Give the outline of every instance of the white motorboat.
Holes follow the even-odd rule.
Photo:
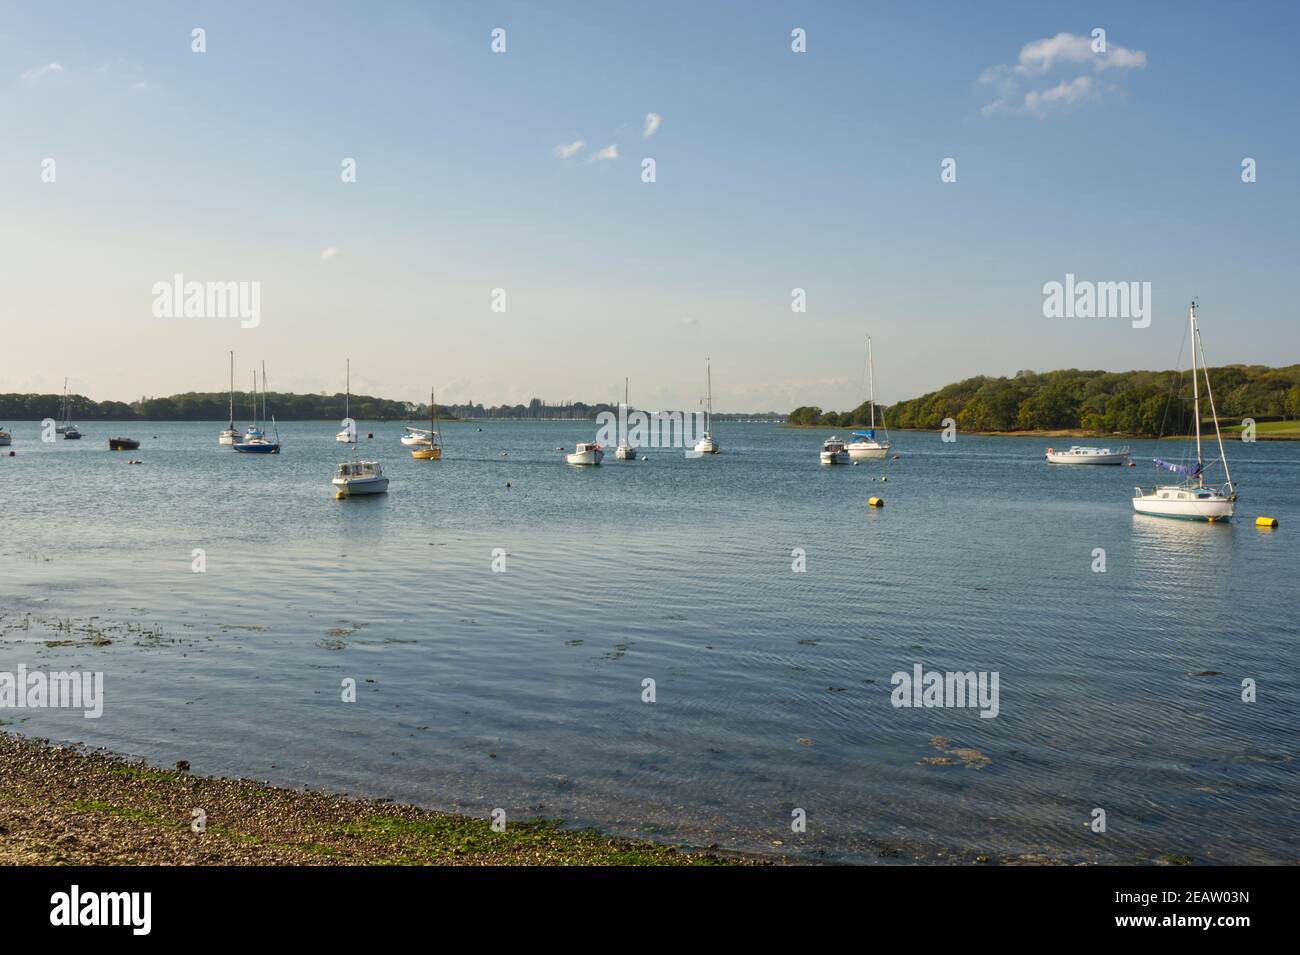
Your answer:
[[[597,443],[577,443],[574,452],[566,454],[566,462],[572,465],[599,465],[604,456],[603,448]]]
[[[616,449],[615,455],[617,460],[636,460],[637,456],[635,450],[629,445],[629,439],[627,434],[623,434],[620,438],[620,442]],[[624,408],[630,410],[628,402],[628,378],[625,376],[625,393]],[[627,415],[627,411],[624,411],[624,419]]]
[[[433,445],[433,440],[437,433],[431,429],[423,429],[406,426],[405,431],[400,440],[404,446],[418,448],[427,448]]]
[[[711,433],[712,406],[711,387],[711,367],[709,361],[706,357],[706,393],[705,426],[704,432],[694,447],[694,453],[699,454],[717,454],[721,447]]]
[[[1135,512],[1155,516],[1214,522],[1227,522],[1233,517],[1238,496],[1229,471],[1196,316],[1196,302],[1188,309],[1192,341],[1191,362],[1193,393],[1193,411],[1196,463],[1180,464],[1154,458],[1155,467],[1163,471],[1182,475],[1187,479],[1181,484],[1158,485],[1149,490],[1137,487],[1132,502]],[[1205,485],[1206,462],[1203,455],[1200,427],[1200,394],[1197,373],[1197,356],[1199,350],[1206,392],[1214,422],[1220,461],[1223,467],[1225,484],[1218,487]]]
[[[820,453],[820,463],[824,465],[849,464],[851,459],[844,442],[833,435],[830,439],[826,440]]]
[[[340,443],[356,443],[356,437],[355,424],[350,417],[350,358],[346,360],[345,383],[345,427],[336,434],[336,441]]]
[[[1058,451],[1051,448],[1047,448],[1046,457],[1047,463],[1058,464],[1095,465],[1124,465],[1132,454],[1129,447],[1125,446],[1115,450],[1088,446],[1073,446],[1067,451]]]
[[[852,432],[851,437],[855,439],[846,445],[846,450],[853,461],[885,458],[891,446],[886,433],[886,440],[880,441],[876,435],[876,414],[874,394],[874,365],[871,339],[868,335],[868,367],[870,414],[870,429],[863,432]]]
[[[229,423],[227,429],[219,433],[219,445],[234,445],[240,439],[240,432],[235,428],[233,418],[234,393],[233,386],[233,351],[230,351],[230,382],[229,405]]]
[[[338,498],[384,493],[388,490],[389,479],[384,476],[379,462],[355,460],[337,465],[332,484]]]
[[[10,446],[12,442],[12,437],[11,433],[4,429],[0,428],[0,446]]]

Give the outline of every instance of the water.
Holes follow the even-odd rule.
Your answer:
[[[1300,526],[1300,444],[1234,442],[1228,450],[1243,496],[1237,524],[1213,526],[1135,516],[1127,499],[1151,468],[1057,468],[1042,463],[1045,440],[895,434],[900,460],[829,469],[816,463],[823,432],[722,422],[722,455],[696,460],[654,449],[646,461],[570,469],[557,449],[591,437],[595,425],[567,422],[446,425],[443,461],[415,462],[397,442],[398,425],[360,423],[362,451],[381,460],[393,485],[381,498],[335,501],[328,480],[344,454],[333,423],[285,423],[282,456],[243,456],[215,444],[222,423],[88,424],[82,442],[39,443],[36,423],[15,425],[14,458],[1,458],[0,670],[86,668],[105,672],[106,712],[97,721],[68,710],[0,710],[7,728],[232,775],[323,787],[487,816],[497,806],[515,819],[542,815],[628,834],[842,861],[1017,855],[1127,862],[1172,854],[1225,863],[1293,861],[1297,853],[1297,531]],[[983,720],[974,709],[894,709],[889,677],[918,663],[929,669],[999,672],[1000,715]],[[109,433],[142,438],[140,452],[107,452]],[[1241,702],[1243,678],[1258,682],[1258,703]],[[1251,526],[1258,513],[1280,518],[1273,533]],[[341,702],[343,679],[357,680],[357,702]],[[807,572],[792,573],[792,549],[806,550]],[[1106,810],[1107,832],[1090,831],[1093,809]],[[1135,459],[1149,461],[1156,442],[1134,442]],[[807,811],[807,833],[790,830],[795,808]],[[1105,548],[1106,573],[1092,572],[1094,548]],[[655,680],[656,703],[641,702],[645,678]],[[193,573],[194,549],[206,551],[206,573]],[[505,573],[492,572],[495,549],[505,551]]]

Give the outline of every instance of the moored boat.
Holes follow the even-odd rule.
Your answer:
[[[600,465],[604,452],[602,447],[595,443],[577,443],[574,452],[566,454],[566,462],[572,465]]]
[[[139,440],[123,437],[111,437],[108,439],[109,449],[114,451],[129,450],[137,450],[140,445]]]
[[[820,453],[820,463],[824,465],[850,464],[850,455],[846,450],[844,442],[833,436],[824,442],[823,448]]]
[[[696,454],[717,454],[720,450],[720,446],[711,433],[712,413],[711,380],[711,366],[709,361],[706,357],[706,393],[705,426],[703,434],[697,442],[693,449]]]
[[[876,435],[876,414],[874,394],[874,364],[871,339],[868,335],[868,364],[870,419],[870,426],[867,431],[851,433],[851,438],[857,439],[846,444],[846,449],[851,459],[855,461],[886,458],[891,446],[886,433],[886,440],[880,441]]]
[[[637,456],[635,450],[630,446],[629,437],[626,433],[620,436],[620,440],[615,452],[615,456],[617,460],[636,460]],[[628,378],[625,376],[625,397],[623,405],[624,409],[623,416],[625,419],[630,409],[628,403]]]
[[[218,441],[220,445],[233,445],[240,439],[240,433],[235,427],[233,419],[234,394],[233,385],[234,374],[233,361],[233,351],[230,351],[230,381],[229,404],[229,421],[228,428],[219,433]]]
[[[10,432],[0,427],[0,446],[10,446],[12,442],[12,436]]]
[[[331,481],[338,498],[385,493],[389,485],[389,479],[384,475],[379,462],[356,460],[339,464]]]
[[[1230,475],[1196,316],[1197,304],[1193,302],[1189,310],[1193,396],[1193,416],[1196,459],[1194,463],[1180,464],[1160,459],[1152,459],[1158,470],[1183,475],[1186,479],[1180,484],[1157,485],[1149,490],[1137,486],[1132,502],[1135,511],[1146,515],[1212,522],[1227,522],[1233,517],[1238,496]],[[1200,393],[1197,362],[1199,350],[1206,393],[1214,423],[1219,453],[1218,461],[1206,462],[1203,455],[1200,421]],[[1225,483],[1220,486],[1206,486],[1205,478],[1206,467],[1222,463]]]
[[[1123,465],[1128,459],[1131,453],[1130,448],[1125,446],[1115,450],[1088,446],[1072,446],[1066,451],[1058,451],[1048,447],[1045,458],[1048,463],[1057,464],[1092,465]]]
[[[336,435],[336,441],[340,443],[356,443],[356,437],[355,424],[350,417],[350,358],[346,360],[345,381],[345,415],[343,421],[344,426]]]
[[[423,432],[423,438],[418,442],[412,445],[412,457],[417,460],[440,460],[442,455],[442,449],[438,441],[435,395],[434,389],[431,389],[430,408],[430,420],[431,428]],[[413,433],[416,429],[407,429]]]

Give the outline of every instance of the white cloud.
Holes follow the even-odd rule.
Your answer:
[[[647,139],[654,135],[661,125],[662,117],[658,113],[651,112],[646,114],[643,133],[643,138]]]
[[[33,68],[26,71],[20,77],[21,82],[28,84],[32,84],[39,81],[43,77],[50,74],[61,74],[65,72],[64,67],[57,62],[52,62],[42,66]]]
[[[571,143],[556,145],[553,151],[555,156],[561,159],[566,160],[572,158],[585,148],[585,141],[581,140],[577,140]]]
[[[1140,69],[1147,65],[1146,53],[1106,43],[1105,52],[1095,52],[1091,37],[1061,32],[1052,37],[1032,41],[1022,46],[1016,63],[996,65],[983,70],[978,83],[994,91],[994,98],[980,110],[985,115],[1007,112],[1042,116],[1054,109],[1087,100],[1100,100],[1105,93],[1119,91],[1117,83],[1103,86],[1093,81],[1089,74]]]
[[[619,158],[618,148],[616,144],[611,144],[601,149],[593,155],[592,161],[613,160]]]
[[[327,261],[331,260],[339,255],[341,251],[338,247],[331,246],[324,249],[320,254],[320,259],[323,261]]]

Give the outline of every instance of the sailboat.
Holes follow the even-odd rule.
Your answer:
[[[345,427],[336,434],[336,441],[342,443],[355,443],[356,437],[355,426],[350,417],[350,357],[346,363],[346,371],[345,415],[344,419]]]
[[[68,395],[67,390],[67,379],[65,378],[63,421],[61,427],[56,427],[56,432],[63,434],[65,440],[76,440],[82,437],[81,433],[71,421],[70,416],[72,401]]]
[[[417,460],[441,460],[442,450],[438,443],[435,395],[434,389],[431,388],[430,409],[430,419],[431,427],[428,431],[408,429],[408,432],[424,435],[419,445],[413,446],[412,457]]]
[[[887,456],[890,446],[887,429],[885,442],[876,438],[876,423],[874,391],[874,366],[871,339],[868,335],[868,365],[870,413],[870,429],[864,432],[853,432],[851,437],[855,439],[847,444],[845,448],[853,461],[883,458]]]
[[[234,396],[233,381],[234,377],[233,360],[233,351],[230,351],[230,384],[229,407],[229,421],[228,428],[219,434],[219,445],[234,445],[240,436],[239,431],[235,428],[233,418]]]
[[[276,434],[275,442],[268,440],[263,431],[259,429],[257,415],[257,377],[254,371],[254,390],[253,394],[254,420],[254,425],[249,431],[245,433],[243,441],[234,444],[234,451],[246,453],[260,453],[279,454],[281,447],[278,434],[278,427],[272,417],[272,421]],[[265,366],[263,361],[262,382],[262,414],[264,419],[266,411],[266,383]]]
[[[56,434],[63,434],[65,429],[65,423],[68,417],[67,410],[67,380],[65,377],[65,384],[59,412],[59,418],[56,424],[55,431]]]
[[[1132,501],[1135,511],[1148,515],[1215,522],[1232,520],[1238,496],[1229,471],[1196,316],[1197,305],[1194,301],[1188,310],[1192,344],[1191,366],[1194,402],[1193,407],[1196,459],[1195,464],[1179,464],[1153,458],[1157,469],[1184,476],[1185,480],[1181,484],[1158,485],[1148,491],[1137,487]],[[1219,462],[1206,462],[1203,455],[1200,421],[1200,392],[1197,374],[1197,354],[1199,350],[1205,387],[1215,428],[1220,460],[1223,467],[1225,483],[1218,487],[1205,485],[1206,467]]]
[[[703,434],[694,447],[694,451],[699,454],[713,454],[719,452],[720,446],[711,434],[712,405],[711,390],[711,373],[710,360],[706,357],[706,396],[705,429]]]
[[[617,460],[636,460],[636,451],[630,446],[627,434],[622,435],[615,454]],[[625,409],[629,409],[628,398],[628,378],[625,376],[625,399],[623,404]],[[625,410],[624,414],[626,418],[627,413]]]

